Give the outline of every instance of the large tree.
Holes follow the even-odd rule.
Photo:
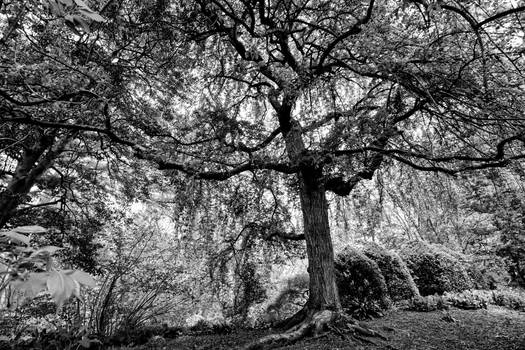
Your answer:
[[[334,255],[330,233],[327,191],[346,197],[362,179],[371,179],[378,168],[396,160],[423,171],[438,171],[453,175],[461,171],[504,166],[513,160],[522,159],[525,137],[523,80],[523,25],[525,6],[515,6],[513,1],[451,1],[411,0],[407,1],[279,0],[194,0],[183,2],[157,1],[153,6],[131,1],[105,3],[99,12],[108,19],[91,33],[81,34],[81,47],[88,48],[89,59],[121,77],[117,87],[127,93],[107,96],[100,118],[94,118],[79,126],[38,117],[15,121],[28,124],[46,122],[45,126],[75,130],[82,129],[108,136],[113,143],[128,147],[131,155],[157,164],[159,169],[184,173],[196,179],[222,181],[246,173],[261,177],[282,174],[299,200],[309,264],[310,290],[308,303],[289,323],[290,331],[278,337],[265,338],[262,342],[283,338],[296,338],[341,316],[342,312],[335,280]]]
[[[323,322],[340,314],[341,309],[335,279],[328,213],[327,190],[339,195],[348,195],[360,180],[369,179],[382,164],[395,160],[408,164],[419,170],[440,171],[453,175],[461,171],[506,165],[510,160],[522,158],[524,136],[523,103],[523,67],[521,30],[524,7],[512,7],[511,3],[469,3],[410,1],[406,2],[290,1],[249,1],[199,0],[182,9],[191,20],[182,20],[183,29],[200,47],[200,56],[205,58],[207,92],[216,107],[207,111],[199,110],[173,133],[180,135],[172,156],[139,153],[144,157],[156,161],[162,169],[178,170],[202,179],[223,180],[243,172],[268,170],[293,175],[302,211],[304,233],[309,261],[310,295],[307,305],[293,320],[302,324],[292,336],[298,335],[323,316]]]

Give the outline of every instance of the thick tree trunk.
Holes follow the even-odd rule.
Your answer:
[[[302,168],[298,175],[300,190],[300,197],[309,267],[309,299],[306,306],[307,314],[311,311],[333,310],[337,312],[342,311],[335,279],[334,254],[329,224],[328,207],[325,188],[322,182],[322,167],[309,157],[302,138],[302,131],[299,123],[291,119],[290,128],[285,137],[287,152],[291,161],[301,164]]]
[[[307,308],[314,310],[326,310],[341,311],[341,306],[335,278],[334,258],[334,254],[329,224],[328,211],[328,204],[324,187],[320,181],[321,175],[320,170],[303,170],[299,176],[300,186],[300,197],[307,250],[308,260],[308,270],[310,279],[309,286],[309,298]]]
[[[14,173],[12,177],[4,191],[0,192],[0,228],[2,228],[10,219],[17,208],[39,178],[53,163],[56,157],[60,155],[71,136],[65,136],[54,148],[53,145],[55,141],[53,136],[43,134],[33,146],[25,149],[19,159]]]

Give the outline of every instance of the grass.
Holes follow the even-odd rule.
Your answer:
[[[291,345],[283,345],[278,349],[299,350],[396,350],[493,350],[525,350],[525,313],[493,305],[489,305],[487,309],[475,310],[462,310],[453,308],[447,311],[420,312],[399,310],[391,312],[382,318],[364,322],[368,326],[385,334],[389,340],[372,339],[376,344],[371,344],[350,342],[332,334],[313,339],[306,339]],[[233,349],[268,333],[270,331],[258,330],[244,330],[225,335],[184,336],[170,341],[155,349],[198,350],[210,350]],[[152,349],[153,347],[144,346],[133,349]]]

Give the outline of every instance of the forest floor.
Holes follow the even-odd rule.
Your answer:
[[[446,312],[440,311],[429,312],[393,311],[381,318],[363,322],[367,326],[387,336],[388,340],[372,339],[375,344],[368,344],[360,342],[353,342],[343,339],[339,336],[330,334],[313,339],[308,338],[291,345],[283,345],[275,349],[304,350],[377,350],[381,349],[398,350],[493,350],[525,350],[525,313],[491,305],[485,310],[462,310],[453,308]],[[161,349],[192,350],[206,350],[235,349],[241,345],[268,334],[268,330],[251,330],[249,331],[239,331],[226,335],[216,335],[184,336],[167,342]]]

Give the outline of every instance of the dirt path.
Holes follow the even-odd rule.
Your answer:
[[[514,311],[499,307],[489,306],[488,310],[466,310],[452,309],[447,313],[454,320],[451,321],[444,312],[422,312],[394,311],[383,318],[367,322],[368,326],[380,331],[388,337],[389,341],[374,340],[377,344],[350,343],[338,336],[330,335],[315,339],[307,339],[292,345],[279,347],[279,349],[298,350],[377,350],[381,349],[418,350],[525,350],[525,313]],[[190,350],[206,350],[232,349],[268,333],[261,331],[244,331],[222,336],[212,335],[193,337],[183,337],[169,342],[165,349]]]

